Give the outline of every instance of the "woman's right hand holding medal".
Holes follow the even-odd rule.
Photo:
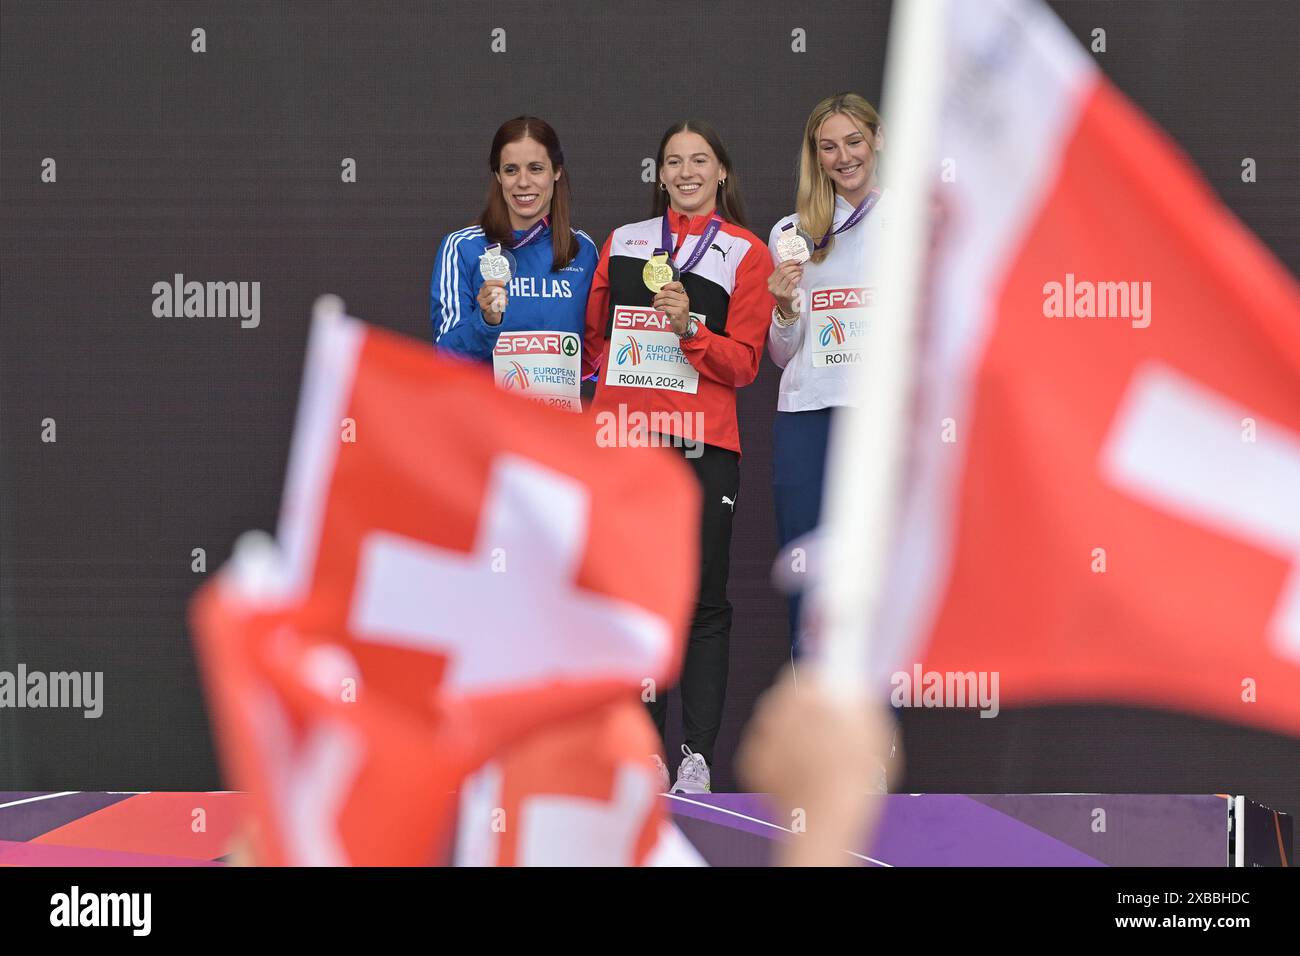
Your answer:
[[[486,280],[481,286],[477,295],[477,303],[487,324],[492,326],[499,325],[502,321],[507,302],[506,283],[501,280]]]
[[[803,273],[803,263],[789,258],[773,270],[768,279],[769,292],[773,295],[781,312],[787,316],[797,316],[801,310],[795,306]]]

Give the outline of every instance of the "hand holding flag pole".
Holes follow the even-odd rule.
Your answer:
[[[741,772],[751,786],[768,791],[788,808],[800,800],[814,805],[818,824],[785,848],[782,862],[787,865],[822,865],[852,861],[849,851],[873,828],[877,767],[890,757],[892,727],[873,698],[873,638],[901,486],[907,406],[913,379],[917,303],[928,233],[932,149],[937,137],[942,75],[946,0],[906,0],[896,5],[887,56],[885,114],[891,117],[891,150],[887,167],[895,193],[895,235],[884,251],[879,274],[891,277],[882,290],[872,347],[853,380],[854,402],[837,410],[830,447],[820,549],[825,560],[810,587],[812,650],[797,689],[793,677],[784,680],[761,701],[739,759]],[[810,751],[809,741],[836,742]],[[799,755],[813,757],[800,770]]]
[[[872,676],[874,634],[900,498],[908,399],[914,381],[916,315],[924,256],[928,241],[928,201],[933,178],[933,145],[937,139],[943,71],[944,27],[948,0],[907,0],[896,5],[887,50],[884,115],[890,118],[891,150],[882,160],[893,191],[894,221],[891,242],[884,246],[877,274],[890,277],[882,286],[870,348],[852,381],[853,402],[836,412],[828,454],[822,573],[813,581],[810,605],[817,634],[813,652],[819,679],[828,692],[847,702],[864,696]]]

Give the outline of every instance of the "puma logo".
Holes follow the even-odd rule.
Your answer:
[[[734,514],[734,500],[724,495],[722,498],[722,503],[729,505]]]
[[[718,251],[722,256],[725,262],[728,251],[721,248],[717,243],[712,243],[710,248]]]

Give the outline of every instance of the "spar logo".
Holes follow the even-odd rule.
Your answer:
[[[577,335],[569,334],[524,332],[522,333],[503,333],[499,336],[494,352],[499,355],[538,354],[554,355],[562,351],[567,357],[577,353]]]
[[[628,340],[619,350],[616,357],[616,361],[618,365],[630,364],[634,366],[638,365],[641,360],[641,347],[637,340],[629,335]]]
[[[665,313],[658,312],[652,308],[617,306],[614,311],[614,328],[648,332],[659,331],[672,331],[671,321]],[[703,324],[703,317],[699,316],[699,321]]]
[[[511,361],[511,367],[506,373],[502,381],[503,388],[507,390],[527,390],[530,386],[529,376],[526,369],[516,361]]]
[[[827,347],[833,339],[835,345],[842,345],[845,341],[846,336],[843,323],[833,315],[828,315],[826,324],[819,331],[819,342],[822,347]]]
[[[836,288],[818,289],[813,293],[811,306],[814,311],[823,311],[829,309],[847,309],[866,308],[874,305],[874,287],[852,287],[848,288]]]

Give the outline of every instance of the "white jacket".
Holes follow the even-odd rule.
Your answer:
[[[771,321],[768,336],[768,354],[783,371],[777,409],[784,412],[805,411],[848,404],[847,369],[863,359],[876,295],[875,265],[868,267],[869,254],[874,262],[889,226],[893,203],[891,191],[885,188],[875,206],[859,224],[835,237],[829,254],[822,263],[805,262],[800,288],[804,293],[795,303],[802,306],[799,319],[786,329]],[[784,225],[798,222],[797,213],[782,218],[772,229],[768,244],[775,265],[781,264],[775,248]],[[837,194],[834,221],[836,229],[852,213],[854,206]]]

